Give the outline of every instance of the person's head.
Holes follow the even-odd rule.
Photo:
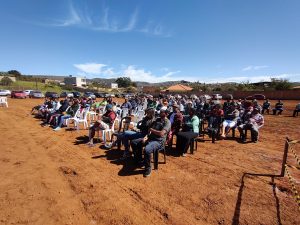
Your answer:
[[[160,115],[161,119],[162,119],[166,118],[167,114],[167,110],[161,109],[160,111]]]
[[[148,108],[146,111],[146,114],[148,118],[154,118],[155,112],[156,111],[152,108]]]
[[[112,104],[107,104],[106,107],[107,112],[108,111],[112,111]]]
[[[281,103],[281,100],[278,100],[278,103]]]
[[[128,102],[128,97],[125,97],[124,100],[126,102]]]
[[[194,108],[190,108],[189,110],[189,114],[191,117],[195,115],[196,114],[196,110]]]
[[[254,114],[258,114],[259,113],[259,109],[256,107],[254,107],[252,113]]]
[[[172,104],[173,112],[178,112],[179,110],[179,105],[176,103],[174,103]]]

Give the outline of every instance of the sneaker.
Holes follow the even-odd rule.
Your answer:
[[[108,143],[110,144],[105,144],[105,148],[107,149],[111,149],[113,145],[111,144],[113,143]]]
[[[183,154],[180,156],[185,157],[188,155],[186,153],[181,153]]]
[[[54,131],[58,131],[62,129],[59,127],[57,127],[52,130]]]
[[[143,175],[145,177],[149,177],[151,174],[151,170],[152,172],[151,168],[152,167],[145,169],[145,171]]]

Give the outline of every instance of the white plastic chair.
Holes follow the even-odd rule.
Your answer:
[[[132,126],[136,127],[138,122],[142,120],[145,115],[145,111],[143,110],[139,110],[141,111],[137,111],[136,116],[135,114],[134,119],[131,123],[130,121],[130,125],[134,125]]]
[[[80,115],[81,116],[73,119],[74,121],[74,125],[77,129],[78,131],[79,129],[79,124],[82,123],[83,123],[84,127],[84,129],[87,129],[88,125],[87,116],[89,112],[89,107],[84,109],[83,110]]]
[[[80,109],[78,109],[73,117],[71,117],[67,119],[66,118],[64,122],[67,127],[69,126],[69,121],[73,120],[76,121],[74,120],[81,117],[81,113]],[[74,123],[74,129],[75,127],[75,121]]]
[[[0,105],[4,105],[4,106],[8,107],[8,104],[7,97],[0,97]]]
[[[118,125],[120,123],[118,118],[116,118],[113,123],[111,128],[106,129],[104,130],[100,130],[98,133],[98,139],[100,139],[100,132],[102,132],[102,136],[104,143],[105,145],[106,143],[106,135],[108,134],[111,139],[112,134],[115,132],[115,125],[117,121]]]

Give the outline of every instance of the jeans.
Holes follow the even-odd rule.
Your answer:
[[[136,139],[131,142],[132,150],[133,148],[135,160],[140,161],[142,160],[142,149],[145,144],[145,155],[144,157],[145,169],[151,169],[151,154],[156,151],[159,151],[162,147],[162,142],[160,141],[149,141],[145,143],[143,143],[143,138],[139,138],[141,139]]]
[[[132,140],[141,138],[145,137],[146,134],[143,134],[139,132],[132,131],[128,130],[130,131],[126,131],[118,136],[118,140],[123,143],[125,148],[125,152],[128,153],[129,151],[129,140]]]
[[[71,115],[61,115],[58,119],[58,123],[57,127],[61,127],[65,119],[71,118]]]

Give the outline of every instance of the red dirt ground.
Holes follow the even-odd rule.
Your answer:
[[[0,224],[116,224],[209,224],[300,224],[299,210],[294,200],[287,178],[276,178],[273,185],[270,177],[254,176],[246,176],[242,179],[244,173],[280,174],[285,138],[300,139],[300,116],[296,118],[291,117],[292,111],[298,101],[285,101],[286,110],[282,116],[265,115],[265,126],[261,129],[260,140],[257,144],[250,143],[242,144],[233,139],[218,141],[214,144],[209,141],[198,143],[198,151],[184,158],[175,156],[172,151],[167,157],[167,164],[159,164],[159,169],[148,178],[143,178],[141,170],[133,170],[131,163],[119,164],[114,161],[122,155],[122,151],[112,150],[107,151],[98,147],[90,148],[83,144],[79,138],[87,134],[87,130],[73,131],[62,130],[54,133],[51,128],[39,126],[40,121],[29,115],[31,107],[40,104],[43,100],[26,100],[9,99],[9,108],[0,107],[0,152]],[[300,170],[290,167],[291,174],[298,179],[297,188],[300,189]],[[289,163],[296,165],[293,155],[289,153]],[[296,150],[300,156],[300,146]]]

